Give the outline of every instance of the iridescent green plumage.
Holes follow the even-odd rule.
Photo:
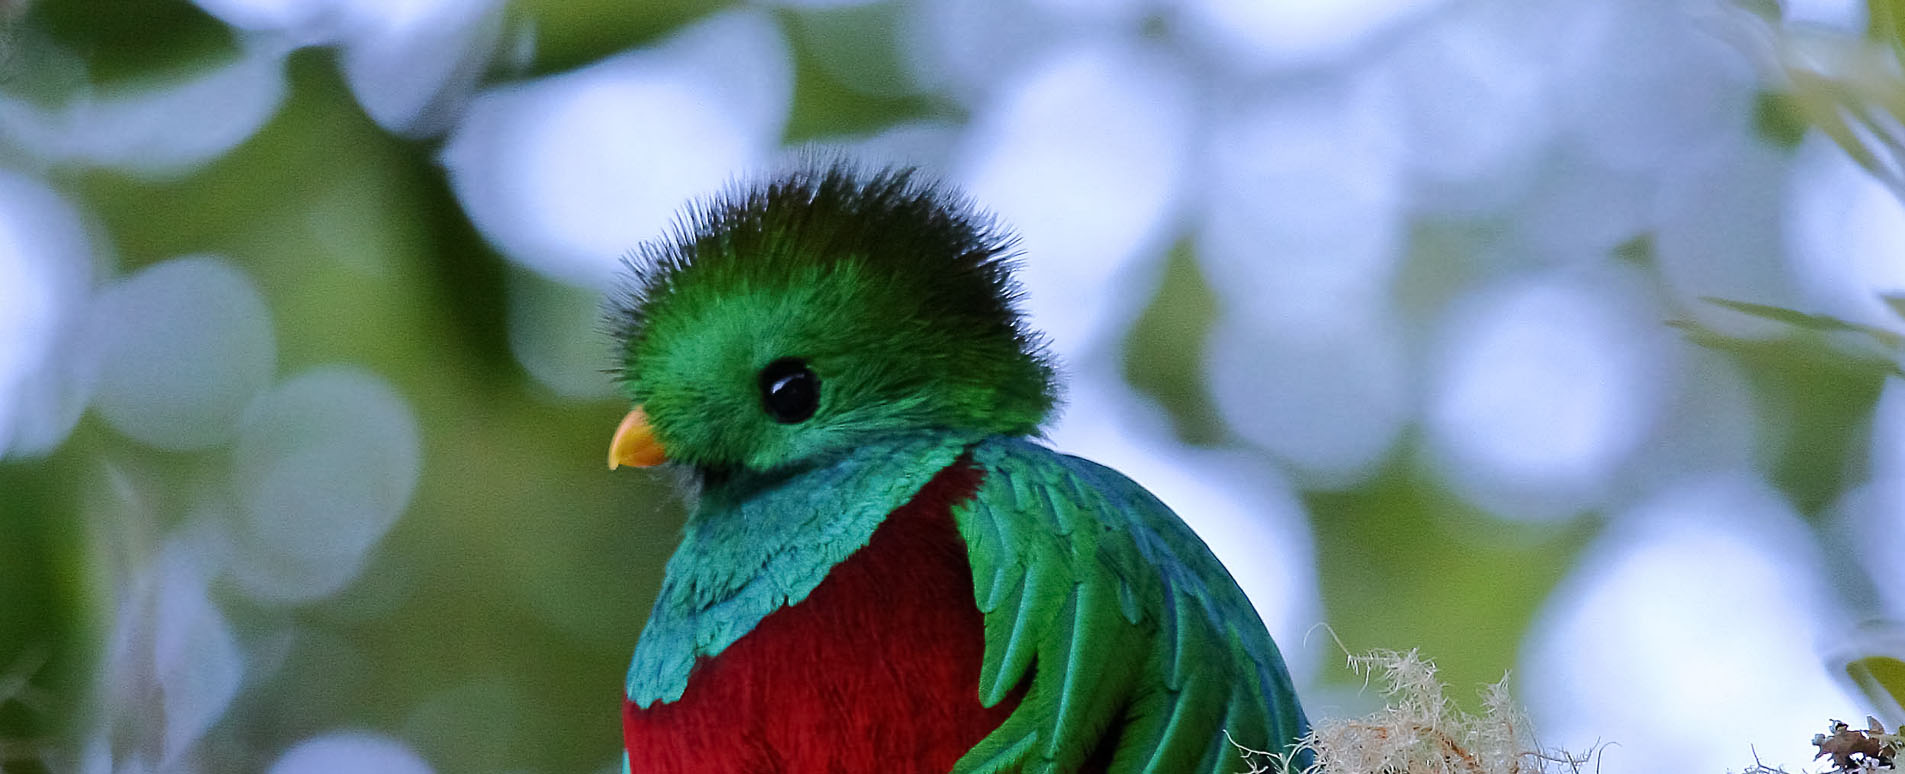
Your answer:
[[[973,459],[987,477],[974,500],[954,510],[972,562],[976,602],[985,614],[986,655],[981,674],[981,701],[996,703],[1030,674],[1030,691],[1010,719],[962,761],[956,773],[1072,771],[1093,750],[1107,725],[1125,724],[1112,772],[1235,772],[1238,754],[1223,734],[1255,750],[1279,749],[1308,730],[1283,661],[1249,602],[1203,543],[1162,503],[1116,471],[1021,440],[994,438],[973,448]]]
[[[956,764],[961,774],[1072,772],[1089,758],[1115,772],[1223,772],[1240,768],[1225,734],[1254,749],[1281,749],[1306,731],[1304,719],[1280,655],[1247,599],[1200,540],[1164,505],[1118,473],[1029,441],[1052,410],[1056,388],[1039,340],[1021,324],[1009,272],[1009,238],[955,195],[900,171],[865,175],[836,166],[799,172],[704,203],[671,237],[637,251],[632,286],[613,313],[627,394],[644,409],[668,458],[695,471],[702,491],[628,673],[627,699],[642,712],[678,701],[693,683],[697,664],[718,658],[776,612],[798,607],[936,474],[969,465],[977,489],[949,508],[959,537],[945,539],[969,561],[972,593],[946,603],[976,606],[983,624],[983,662],[977,666],[977,703],[1016,708]],[[790,359],[809,369],[818,393],[811,415],[781,416],[763,401],[764,375]]]
[[[702,467],[767,469],[795,464],[901,428],[938,427],[1010,434],[1035,433],[1056,401],[1053,374],[1038,338],[1021,328],[1009,274],[1012,240],[951,193],[902,171],[865,176],[837,166],[801,171],[713,199],[690,211],[671,239],[646,245],[631,260],[633,279],[609,318],[622,346],[622,372],[630,398],[645,406],[672,458]],[[770,362],[789,355],[807,360],[829,392],[813,422],[780,426],[759,415],[753,375]]]

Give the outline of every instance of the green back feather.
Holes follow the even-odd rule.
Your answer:
[[[1307,725],[1281,655],[1246,597],[1201,540],[1161,502],[1124,476],[1094,463],[1057,453],[1023,439],[993,438],[978,444],[971,456],[986,478],[974,499],[954,509],[972,563],[977,604],[984,615],[986,650],[980,678],[980,701],[991,707],[1029,678],[1029,687],[1017,710],[954,768],[956,774],[1072,772],[1093,751],[1107,726],[1127,724],[1112,772],[1219,773],[1243,770],[1227,736],[1256,750],[1283,750],[1307,732]]]

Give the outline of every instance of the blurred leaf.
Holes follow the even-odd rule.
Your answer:
[[[455,317],[457,336],[492,376],[518,373],[507,349],[507,323],[505,291],[506,261],[479,232],[451,189],[447,173],[427,147],[420,146],[402,157],[401,167],[415,187],[418,199],[415,220],[432,248],[425,253],[433,278],[430,289],[434,303]]]
[[[960,118],[958,108],[931,96],[898,94],[886,97],[858,91],[834,76],[819,60],[821,46],[891,47],[898,10],[887,4],[875,4],[862,8],[827,9],[782,15],[793,34],[788,35],[794,55],[794,96],[784,138],[788,144],[835,135],[870,133],[903,121],[932,117]],[[867,54],[869,60],[891,60],[883,62],[895,81],[905,76],[897,71],[904,56],[896,53],[886,56]]]
[[[411,711],[403,726],[403,738],[415,741],[418,750],[441,770],[472,771],[506,771],[533,765],[533,751],[527,750],[523,736],[526,724],[519,721],[527,712],[525,694],[508,675],[492,674],[477,677],[432,696]]]
[[[1808,128],[1805,116],[1787,95],[1769,91],[1761,91],[1756,94],[1753,111],[1753,121],[1756,135],[1778,147],[1791,149],[1798,146],[1803,139]]]
[[[1778,437],[1772,475],[1775,484],[1790,494],[1801,513],[1815,516],[1850,485],[1858,467],[1848,462],[1862,451],[1854,435],[1846,430],[1866,423],[1889,376],[1905,376],[1899,358],[1860,357],[1826,345],[1819,337],[1829,333],[1866,333],[1867,326],[1773,306],[1708,299],[1712,302],[1755,316],[1792,324],[1797,335],[1773,340],[1743,339],[1719,333],[1687,320],[1668,321],[1696,344],[1734,355],[1753,385],[1768,431]]]
[[[1204,361],[1210,332],[1216,317],[1217,300],[1192,255],[1188,242],[1181,242],[1170,254],[1161,284],[1128,333],[1123,348],[1123,374],[1132,387],[1158,400],[1169,414],[1178,438],[1188,444],[1215,444],[1224,441],[1228,430],[1210,398]]]
[[[1852,660],[1845,667],[1848,674],[1874,704],[1888,712],[1896,712],[1898,708],[1905,707],[1905,661],[1893,656],[1875,655]]]
[[[1612,255],[1617,259],[1640,267],[1652,269],[1657,262],[1657,254],[1653,233],[1644,233],[1615,246]]]
[[[1411,454],[1405,453],[1367,485],[1351,491],[1305,493],[1304,498],[1316,537],[1322,596],[1331,625],[1350,650],[1412,648],[1441,655],[1437,662],[1446,683],[1479,686],[1496,680],[1517,664],[1522,643],[1534,615],[1574,564],[1575,557],[1600,528],[1598,519],[1584,518],[1552,523],[1508,523],[1480,511],[1448,492],[1434,476],[1410,467]],[[1457,702],[1473,712],[1481,707],[1478,696],[1458,691]]]
[[[1905,3],[1900,0],[1868,0],[1868,31],[1873,37],[1889,44],[1900,59],[1901,63],[1905,63]]]
[[[1905,334],[1877,327],[1771,305],[1705,297],[1704,301],[1750,315],[1791,325],[1797,330],[1817,335],[1850,333],[1868,337],[1890,352],[1890,357],[1862,357],[1823,346],[1818,338],[1794,337],[1771,341],[1739,339],[1721,334],[1689,321],[1669,321],[1698,345],[1731,353],[1740,359],[1765,405],[1764,416],[1784,420],[1768,428],[1786,435],[1774,467],[1774,481],[1793,495],[1802,513],[1816,514],[1849,485],[1850,455],[1858,453],[1851,436],[1840,428],[1855,427],[1864,422],[1889,376],[1905,377]]]
[[[1902,318],[1905,318],[1905,294],[1883,294],[1882,298],[1892,310]]]
[[[1905,334],[1883,328],[1848,321],[1826,315],[1808,313],[1777,306],[1710,297],[1702,297],[1703,301],[1754,316],[1772,320],[1810,330],[1826,332],[1853,332],[1863,334],[1870,337],[1883,347],[1895,352],[1905,350]]]
[[[1420,218],[1410,224],[1409,254],[1399,267],[1399,274],[1394,282],[1397,312],[1403,319],[1435,319],[1472,289],[1494,277],[1498,267],[1492,267],[1489,259],[1501,234],[1501,226],[1478,219]]]
[[[651,43],[673,30],[705,15],[736,4],[735,0],[645,0],[639,4],[618,0],[520,0],[511,4],[511,13],[534,31],[535,47],[527,76],[546,75],[575,69],[616,53]]]
[[[1768,21],[1776,21],[1783,17],[1780,0],[1736,0],[1735,5],[1756,15]]]
[[[114,3],[97,0],[43,0],[29,4],[26,24],[39,27],[87,61],[92,81],[101,82],[148,77],[236,52],[236,36],[230,28],[187,0],[128,0]]]
[[[1735,6],[1743,11],[1734,16],[1742,23],[1739,37],[1746,52],[1770,70],[1776,83],[1782,79],[1785,108],[1832,139],[1854,160],[1905,201],[1905,77],[1899,70],[1905,59],[1904,24],[1900,17],[1902,0],[1869,0],[1872,37],[1881,42],[1800,25],[1783,25],[1777,15],[1767,16],[1754,4],[1735,0]],[[1761,130],[1767,116],[1761,105]]]
[[[90,574],[81,568],[84,521],[71,494],[83,479],[79,465],[70,454],[40,460],[0,462],[0,551],[0,628],[0,740],[52,739],[85,714],[79,698],[88,690],[92,652],[86,643],[91,612],[85,586]],[[0,760],[8,773],[17,770],[15,761]],[[23,771],[34,771],[30,760]]]

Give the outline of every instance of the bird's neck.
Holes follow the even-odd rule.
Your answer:
[[[655,701],[672,701],[680,697],[695,659],[715,657],[771,613],[804,600],[835,566],[866,544],[887,515],[907,502],[934,477],[977,439],[952,433],[919,433],[869,443],[825,465],[768,476],[754,474],[734,476],[703,492],[675,555],[669,561],[660,593],[635,653],[628,680],[628,698],[644,708]]]

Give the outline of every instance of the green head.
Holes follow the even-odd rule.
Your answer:
[[[868,175],[838,164],[782,175],[757,185],[741,186],[690,209],[668,238],[644,245],[629,259],[630,280],[610,311],[625,392],[639,407],[616,437],[621,461],[652,464],[665,458],[705,471],[776,470],[820,459],[884,434],[921,430],[1024,435],[1035,433],[1055,402],[1054,374],[1039,337],[1023,328],[1010,273],[1013,239],[956,194],[918,179],[913,170],[887,170]]]

